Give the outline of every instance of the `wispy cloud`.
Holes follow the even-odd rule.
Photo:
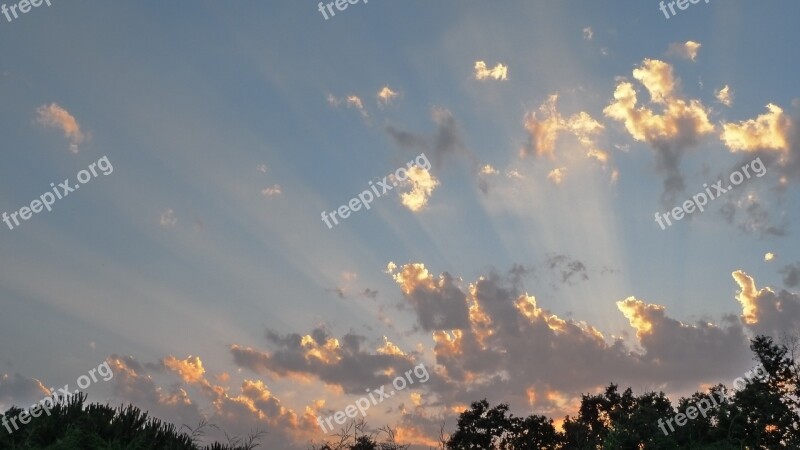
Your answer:
[[[85,136],[78,122],[73,115],[56,103],[52,103],[49,105],[40,106],[37,110],[37,121],[41,124],[61,130],[66,138],[70,139],[70,151],[76,155],[79,150],[79,145],[84,142]]]

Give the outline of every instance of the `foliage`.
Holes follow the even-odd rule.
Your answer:
[[[794,336],[784,337],[784,344],[778,344],[767,336],[758,336],[750,342],[755,361],[762,363],[768,375],[763,379],[755,378],[731,394],[724,385],[716,385],[707,392],[697,392],[688,398],[681,398],[675,409],[664,393],[646,392],[638,396],[629,388],[620,393],[617,385],[612,383],[599,395],[583,394],[577,415],[565,417],[562,430],[556,430],[551,419],[535,415],[524,418],[511,416],[507,403],[491,407],[485,399],[471,404],[470,408],[460,414],[456,431],[443,441],[444,450],[528,450],[532,449],[599,450],[695,449],[700,450],[745,449],[799,449],[800,443],[800,368],[794,357],[800,348],[800,339]],[[684,424],[665,434],[666,426],[661,424],[679,413],[687,414],[687,409],[703,401],[709,405],[705,416],[696,414]],[[712,394],[716,400],[727,396],[727,401],[712,401]]]
[[[216,443],[204,446],[196,442],[203,436],[201,428],[208,425],[204,423],[190,434],[176,430],[175,426],[152,417],[133,406],[115,408],[99,404],[85,404],[86,396],[83,392],[67,398],[61,398],[50,411],[50,415],[42,413],[37,417],[30,416],[30,421],[26,424],[22,424],[17,420],[18,429],[9,434],[5,427],[0,426],[0,449],[46,449],[50,450],[73,449],[102,449],[106,450],[129,449],[220,450],[252,450],[258,446],[258,439],[263,433],[257,433],[244,440],[240,438],[229,438],[229,444]],[[23,410],[13,406],[3,414],[7,420],[20,414]]]

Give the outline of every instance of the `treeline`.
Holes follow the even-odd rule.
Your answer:
[[[760,336],[750,341],[754,359],[763,367],[764,377],[754,377],[730,390],[721,384],[679,400],[675,407],[663,393],[651,392],[635,395],[629,387],[622,393],[613,382],[599,395],[583,395],[577,415],[565,417],[562,428],[557,429],[552,419],[542,415],[514,416],[506,404],[491,406],[486,399],[474,403],[460,415],[454,432],[446,437],[443,426],[438,449],[443,450],[542,450],[546,449],[585,450],[612,449],[616,450],[683,449],[711,450],[744,449],[800,449],[800,367],[794,359],[799,340],[794,337],[779,345],[770,337]],[[0,426],[0,449],[111,449],[250,450],[257,447],[262,433],[243,438],[229,438],[227,444],[216,443],[202,446],[203,430],[208,424],[184,431],[152,417],[133,406],[114,408],[99,404],[85,404],[85,393],[56,403],[49,414],[32,417],[12,433]],[[370,432],[362,420],[342,430],[334,439],[311,445],[309,450],[406,450],[410,445],[396,442],[394,430],[389,427]],[[13,407],[0,416],[0,420],[19,416],[23,410]],[[697,412],[698,405],[702,405],[703,415]]]
[[[60,398],[50,410],[50,415],[42,413],[38,417],[28,416],[30,420],[23,424],[17,419],[18,429],[11,428],[11,433],[4,427],[0,426],[0,449],[46,449],[59,450],[84,449],[88,450],[135,449],[206,450],[251,450],[257,447],[262,433],[256,433],[245,438],[237,437],[229,438],[227,444],[216,443],[203,446],[198,443],[204,436],[203,429],[209,425],[203,422],[195,429],[186,427],[187,431],[180,431],[173,425],[152,417],[131,405],[115,408],[97,403],[86,404],[86,393],[79,393],[67,398]],[[12,418],[18,418],[23,410],[17,407],[12,407],[0,416],[0,421],[10,422]]]

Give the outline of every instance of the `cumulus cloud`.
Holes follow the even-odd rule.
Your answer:
[[[557,185],[561,184],[565,176],[567,169],[566,167],[560,167],[552,170],[548,173],[547,178],[552,182]]]
[[[391,103],[393,99],[397,97],[399,94],[391,89],[389,86],[384,86],[377,94],[378,103],[382,105],[386,105]]]
[[[621,81],[617,84],[614,94],[614,99],[604,110],[605,115],[624,124],[625,128],[634,140],[648,143],[656,152],[656,167],[665,174],[663,199],[666,203],[673,204],[678,193],[684,190],[684,179],[680,169],[680,162],[685,151],[699,142],[701,138],[715,131],[714,125],[709,121],[707,108],[698,100],[694,99],[688,101],[679,97],[677,91],[678,82],[674,76],[672,66],[659,60],[645,59],[640,67],[633,70],[633,77],[642,84],[649,94],[651,103],[663,109],[660,115],[648,106],[639,106],[636,89],[633,84],[627,81]]]
[[[776,337],[785,331],[796,330],[800,324],[800,296],[784,290],[777,292],[768,287],[757,289],[753,278],[742,271],[736,271],[731,275],[739,286],[740,290],[736,297],[742,306],[743,311],[741,317],[742,322],[756,334],[764,334]]]
[[[792,125],[790,118],[784,114],[783,108],[771,103],[766,106],[768,112],[752,119],[736,123],[724,123],[721,138],[724,144],[733,152],[749,152],[761,150],[769,150],[779,152],[789,152],[789,136]]]
[[[501,63],[496,64],[494,68],[488,70],[486,63],[483,61],[476,61],[474,67],[474,75],[476,80],[485,80],[489,79],[500,80],[507,80],[507,75],[508,67]]]
[[[726,316],[717,325],[706,320],[686,322],[669,317],[666,307],[632,296],[616,302],[616,309],[628,322],[635,335],[629,340],[607,336],[587,322],[561,317],[547,309],[538,299],[521,288],[521,279],[532,270],[516,265],[505,275],[491,271],[469,283],[448,273],[435,275],[423,263],[387,264],[386,272],[397,286],[405,305],[413,312],[417,329],[430,337],[433,346],[418,345],[418,351],[410,350],[384,336],[371,344],[365,336],[351,332],[335,338],[325,327],[316,327],[309,334],[266,332],[266,350],[231,344],[230,351],[237,366],[259,374],[305,383],[318,380],[331,387],[330,391],[363,396],[365,389],[387,385],[395,375],[411,369],[430,352],[435,364],[427,364],[431,377],[427,383],[410,386],[408,403],[393,403],[390,410],[399,412],[404,439],[421,445],[437,435],[440,420],[452,422],[469,402],[485,397],[511,404],[513,410],[526,411],[531,408],[555,418],[574,411],[582,393],[598,391],[607,380],[633,386],[644,385],[669,391],[696,389],[698,384],[719,381],[751,363],[747,335],[765,332],[774,333],[795,329],[800,321],[800,298],[790,292],[756,288],[755,281],[740,270],[732,274],[740,289],[736,297],[741,307],[741,317]],[[323,401],[316,401],[301,414],[284,405],[260,379],[246,379],[236,393],[222,383],[227,377],[211,377],[199,357],[178,358],[169,356],[160,361],[158,373],[178,378],[168,391],[157,385],[147,368],[131,358],[112,358],[119,395],[149,405],[165,418],[184,417],[183,423],[197,423],[190,419],[202,416],[236,431],[258,423],[267,426],[273,447],[291,449],[313,428],[316,415],[326,415]],[[552,254],[547,259],[555,271],[565,270],[564,279],[585,276],[585,266],[577,260]],[[212,406],[204,416],[190,387]]]
[[[769,262],[773,260],[775,258],[775,254],[772,252],[766,252],[764,256],[764,260],[765,262]]]
[[[484,175],[495,175],[500,174],[498,170],[492,166],[488,164],[485,165],[480,168],[480,173]]]
[[[408,188],[408,191],[400,193],[401,203],[410,210],[416,212],[421,210],[426,206],[431,195],[434,189],[439,185],[439,181],[424,167],[414,166],[407,171],[407,179],[399,184]]]
[[[636,347],[630,347],[623,340],[608,338],[590,324],[560,317],[544,308],[535,297],[521,290],[518,277],[490,273],[469,284],[447,273],[435,276],[422,263],[411,263],[401,266],[390,264],[387,271],[399,286],[408,305],[412,307],[421,329],[432,334],[439,378],[432,386],[445,406],[474,401],[475,393],[514,404],[527,397],[531,405],[556,416],[568,412],[581,393],[598,389],[597,379],[613,380],[629,384],[645,383],[673,388],[692,386],[700,380],[712,380],[748,360],[747,341],[741,323],[729,321],[720,326],[706,322],[684,323],[668,317],[664,307],[633,298],[620,301],[617,306],[637,332]],[[565,277],[583,276],[584,268],[574,267]]]
[[[690,40],[683,43],[671,43],[668,50],[668,54],[671,55],[695,61],[699,50],[702,45],[699,43]]]
[[[70,140],[70,151],[76,155],[79,150],[79,144],[85,141],[85,136],[80,126],[75,118],[65,109],[55,103],[41,106],[37,109],[37,121],[42,125],[59,129],[63,132],[65,137]]]
[[[204,419],[219,427],[231,436],[245,436],[259,429],[267,432],[261,442],[267,447],[297,450],[305,447],[298,444],[316,432],[313,417],[306,413],[301,415],[286,407],[270,391],[262,380],[245,378],[236,394],[229,387],[216,384],[209,380],[200,358],[191,356],[183,360],[172,356],[166,357],[157,364],[140,364],[130,356],[112,355],[109,362],[114,372],[114,391],[118,399],[135,404],[152,415],[179,424],[195,424]],[[170,383],[170,389],[164,389],[156,380],[156,374],[177,376],[177,382]],[[229,377],[225,372],[213,378],[221,382],[229,381]],[[209,438],[225,440],[213,429],[209,429]],[[200,401],[207,403],[208,407],[201,408]],[[154,371],[148,367],[162,369]]]
[[[587,156],[604,163],[608,160],[607,153],[603,150],[599,149],[596,143],[596,137],[604,130],[604,126],[585,112],[579,112],[567,118],[563,117],[557,108],[558,94],[552,94],[539,108],[538,112],[527,113],[524,119],[524,125],[529,135],[527,144],[521,151],[522,156],[530,155],[554,157],[556,140],[564,132],[573,134],[587,152]]]
[[[468,326],[468,309],[464,293],[455,285],[455,281],[451,275],[445,273],[436,278],[430,274],[423,264],[408,264],[398,268],[390,262],[389,269],[392,277],[408,300],[415,312],[422,328],[427,331],[438,329],[462,329]]]
[[[302,335],[295,333],[281,335],[271,330],[266,333],[267,340],[273,350],[262,350],[236,345],[230,346],[230,351],[237,365],[257,373],[298,380],[317,379],[325,383],[342,389],[345,393],[362,394],[367,387],[375,387],[391,382],[391,374],[404,372],[414,366],[413,354],[393,350],[396,346],[385,338],[380,346],[368,347],[366,337],[350,332],[339,338],[332,337],[327,330],[318,326],[310,334]]]
[[[715,92],[715,97],[717,98],[718,102],[728,107],[732,106],[733,100],[733,93],[731,89],[727,84],[724,87],[716,91]]]
[[[592,40],[594,35],[593,31],[591,27],[586,27],[584,28],[583,29],[583,35],[584,39],[588,40]]]

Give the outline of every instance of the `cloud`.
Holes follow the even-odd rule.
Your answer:
[[[357,109],[363,111],[364,108],[363,103],[359,97],[355,95],[349,95],[346,99],[346,103],[348,107],[352,107]]]
[[[775,254],[771,252],[767,252],[764,256],[764,261],[767,262],[774,260],[775,256]]]
[[[499,171],[487,163],[486,165],[482,166],[480,170],[480,174],[485,175],[495,175],[499,174]]]
[[[674,43],[670,44],[667,54],[683,58],[688,59],[694,62],[696,59],[699,50],[702,44],[689,40],[684,43]]]
[[[768,150],[785,153],[789,151],[789,137],[792,127],[792,123],[789,117],[785,115],[783,109],[771,103],[766,106],[768,112],[755,118],[737,123],[724,123],[721,138],[724,144],[733,152],[749,152],[763,150]]]
[[[487,69],[486,63],[483,61],[476,61],[474,67],[474,75],[476,80],[485,80],[489,79],[500,80],[507,80],[507,75],[508,67],[502,63],[498,63],[493,69]]]
[[[487,194],[489,190],[489,181],[490,177],[494,177],[500,173],[497,169],[492,166],[488,164],[484,164],[478,171],[478,188],[485,194]]]
[[[556,140],[563,132],[572,133],[587,151],[587,156],[605,163],[608,158],[606,152],[598,148],[595,140],[597,135],[604,131],[604,126],[585,112],[579,112],[565,119],[557,109],[558,94],[552,94],[539,108],[538,112],[530,112],[525,115],[524,126],[528,133],[528,142],[521,151],[522,156],[530,155],[554,157]]]
[[[170,356],[165,358],[157,365],[140,365],[132,357],[112,355],[109,361],[115,375],[113,379],[115,395],[123,401],[133,403],[153,416],[178,424],[195,424],[204,419],[225,431],[229,436],[244,436],[260,429],[268,432],[262,439],[262,444],[268,448],[281,448],[296,450],[306,448],[298,443],[316,434],[313,418],[301,415],[282,405],[281,401],[273,395],[262,380],[252,379],[243,380],[236,394],[230,388],[209,381],[200,358],[191,356],[183,360]],[[177,376],[179,382],[171,384],[169,391],[162,388],[146,367],[158,367],[166,369],[157,373]],[[227,440],[215,428],[208,428],[208,439]],[[231,378],[224,372],[213,378],[224,383]],[[208,404],[207,408],[200,408],[200,400]]]
[[[409,186],[409,190],[400,194],[402,204],[412,211],[415,212],[419,211],[425,207],[434,189],[439,185],[439,181],[426,169],[418,166],[414,166],[407,171],[407,179],[399,184],[402,186]]]
[[[779,223],[775,222],[774,214],[764,204],[756,193],[752,192],[747,192],[737,196],[726,197],[723,205],[720,210],[720,213],[727,223],[734,225],[741,231],[748,234],[783,236],[787,234],[788,223],[784,220]]]
[[[431,136],[424,136],[398,129],[391,125],[386,125],[385,132],[398,146],[415,151],[422,151],[427,155],[432,156],[434,167],[440,167],[445,158],[451,155],[459,155],[472,156],[464,144],[460,128],[453,115],[449,110],[439,107],[433,107],[431,113],[431,117],[436,126],[436,132]]]
[[[637,93],[632,83],[623,80],[617,84],[614,94],[614,99],[604,110],[605,115],[624,124],[625,128],[634,140],[645,142],[656,151],[656,168],[665,175],[663,201],[674,205],[677,194],[684,190],[684,179],[680,169],[680,162],[685,151],[699,142],[701,138],[715,131],[714,125],[709,121],[707,108],[697,99],[685,100],[677,95],[677,83],[670,65],[658,60],[645,59],[640,67],[633,70],[633,77],[642,84],[649,93],[651,103],[662,108],[662,114],[658,114],[652,109],[645,106],[638,106]]]
[[[450,329],[462,329],[468,327],[468,307],[464,293],[455,284],[455,280],[447,272],[436,278],[430,274],[423,264],[407,264],[399,268],[390,263],[389,269],[393,279],[398,285],[417,315],[421,328],[427,331]]]
[[[716,91],[715,92],[715,97],[717,98],[718,102],[728,107],[732,106],[733,100],[734,95],[731,89],[727,84],[724,87]]]
[[[565,255],[551,254],[546,257],[545,264],[549,270],[559,273],[561,278],[559,281],[564,284],[575,285],[575,278],[584,281],[589,279],[587,272],[587,269],[584,263],[576,259],[571,258]]]
[[[410,386],[408,402],[386,404],[387,412],[403,415],[397,424],[415,444],[436,437],[440,420],[454,423],[458,413],[478,395],[509,403],[515,411],[534,410],[555,417],[572,414],[583,393],[598,391],[606,381],[632,386],[643,385],[673,393],[727,377],[749,364],[748,334],[794,330],[800,321],[800,297],[785,291],[777,293],[768,288],[756,289],[754,280],[739,270],[732,275],[740,288],[741,317],[725,316],[718,325],[704,320],[688,323],[669,317],[666,307],[632,296],[613,303],[635,333],[629,340],[606,335],[587,322],[557,316],[521,287],[522,278],[532,270],[515,265],[505,276],[492,271],[468,283],[448,273],[432,274],[423,263],[388,264],[386,272],[397,285],[405,305],[414,313],[415,327],[432,341],[432,348],[420,343],[411,351],[385,337],[371,344],[365,336],[352,332],[336,337],[321,326],[307,334],[266,332],[267,350],[232,344],[229,349],[237,367],[298,383],[323,382],[333,391],[362,396],[365,389],[381,387],[426,358],[431,380]],[[326,416],[324,401],[315,401],[299,414],[283,404],[261,379],[245,379],[237,393],[220,383],[227,377],[209,375],[200,357],[177,358],[169,356],[160,361],[161,373],[178,379],[168,392],[158,386],[145,367],[131,358],[113,358],[118,393],[138,404],[154,405],[149,410],[159,417],[203,417],[197,399],[192,399],[192,387],[211,405],[207,418],[236,431],[260,424],[267,427],[273,448],[293,449],[315,430],[315,416]],[[549,255],[546,262],[567,281],[586,274],[584,264],[562,255]],[[598,298],[600,307],[610,304]],[[177,423],[196,423],[193,419]]]
[[[435,277],[422,263],[410,263],[399,267],[391,263],[388,270],[416,315],[420,328],[433,334],[437,371],[441,378],[430,385],[442,404],[448,406],[473,401],[476,391],[482,396],[517,404],[521,398],[532,399],[530,392],[549,393],[545,395],[534,395],[533,406],[546,413],[558,416],[570,412],[572,403],[580,398],[580,393],[599,389],[598,378],[628,384],[646,384],[676,389],[695,385],[701,380],[712,380],[748,360],[747,341],[740,323],[728,320],[722,327],[704,322],[688,324],[667,317],[665,308],[633,298],[619,302],[618,307],[637,332],[636,347],[630,347],[618,338],[608,338],[590,324],[560,317],[544,308],[535,297],[521,290],[518,278],[490,273],[467,284],[447,273]],[[567,280],[585,272],[575,264],[573,272],[566,271]]]
[[[26,408],[45,397],[50,395],[50,390],[37,379],[25,377],[17,373],[12,376],[8,374],[0,374],[0,412],[4,412],[13,405],[21,408]]]
[[[258,171],[262,173],[266,173],[268,169],[266,164],[260,164],[256,166],[257,171]]]
[[[398,93],[389,88],[389,86],[384,86],[377,94],[378,103],[382,105],[387,105],[391,103],[394,98],[398,97]]]
[[[159,224],[163,227],[167,228],[171,228],[177,225],[178,220],[173,209],[166,209],[161,215],[159,220]]]
[[[352,108],[358,110],[363,118],[367,119],[369,116],[360,97],[352,94],[340,99],[333,95],[329,93],[327,96],[327,101],[330,106],[336,108],[343,104],[348,108]]]
[[[740,290],[736,297],[742,306],[741,321],[756,334],[764,334],[776,337],[783,332],[797,329],[800,324],[800,296],[784,290],[777,292],[768,287],[757,290],[755,280],[744,272],[740,270],[732,273],[734,279],[739,286]]]
[[[384,385],[392,380],[391,374],[404,372],[413,367],[412,355],[388,350],[395,346],[385,338],[382,344],[373,348],[367,348],[366,337],[350,332],[339,338],[332,337],[325,328],[317,327],[310,334],[302,335],[295,333],[281,335],[271,330],[267,331],[266,338],[273,350],[265,351],[238,345],[230,345],[230,351],[237,366],[248,369],[259,374],[268,374],[279,377],[306,381],[315,378],[329,385],[341,388],[343,392],[351,394],[362,394],[366,388]]]
[[[182,380],[187,383],[195,383],[204,379],[205,371],[202,362],[199,357],[194,357],[190,356],[184,360],[180,360],[172,356],[169,356],[162,361],[165,367],[179,374]]]
[[[547,178],[552,182],[557,185],[561,184],[565,176],[567,169],[566,167],[560,167],[552,170],[548,173]]]
[[[800,286],[800,263],[795,263],[793,264],[787,265],[780,270],[780,272],[783,276],[782,280],[784,285],[788,288],[795,288]]]
[[[591,27],[586,27],[584,28],[583,29],[583,38],[587,40],[592,40],[594,34]]]
[[[261,190],[261,194],[268,197],[281,195],[282,193],[282,189],[280,185],[276,184],[273,185],[273,186],[265,188]]]
[[[332,94],[329,93],[326,98],[328,103],[331,107],[336,107],[340,106],[341,102],[341,100],[336,97]]]
[[[85,141],[85,136],[80,126],[75,118],[65,109],[55,103],[41,106],[37,109],[37,121],[46,126],[60,129],[64,134],[64,136],[70,140],[70,151],[76,155],[79,150],[78,146]]]

